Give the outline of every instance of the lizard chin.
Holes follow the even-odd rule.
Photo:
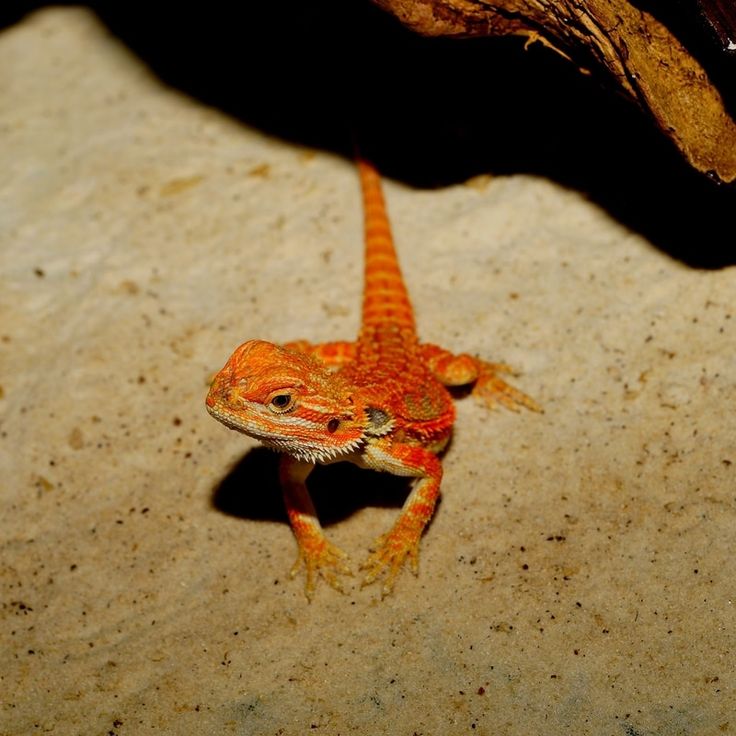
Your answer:
[[[289,442],[283,442],[271,439],[259,439],[264,446],[276,451],[287,454],[301,461],[316,464],[328,464],[348,459],[360,451],[363,444],[362,440],[356,440],[352,444],[333,448],[327,448],[323,446],[317,446],[309,447],[302,444],[296,446]]]

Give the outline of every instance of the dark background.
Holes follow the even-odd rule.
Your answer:
[[[365,0],[250,0],[236,4],[204,3],[188,7],[179,3],[94,2],[87,4],[117,37],[144,61],[163,82],[254,127],[283,139],[352,156],[354,135],[384,174],[424,188],[460,182],[479,173],[508,174],[525,173],[547,177],[586,194],[622,223],[649,238],[659,249],[697,268],[717,268],[736,263],[731,232],[736,211],[735,188],[717,184],[691,169],[645,114],[620,95],[605,77],[579,75],[574,65],[537,43],[525,51],[523,38],[468,40],[427,39],[415,36]],[[712,76],[726,85],[736,69],[719,36],[697,11],[697,4],[682,0],[665,6],[673,29],[691,49],[695,46]],[[47,3],[15,2],[0,6],[0,28],[19,21],[26,13]]]

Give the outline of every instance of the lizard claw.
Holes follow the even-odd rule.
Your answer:
[[[480,399],[490,408],[500,404],[511,411],[519,412],[522,406],[538,413],[543,413],[541,406],[526,394],[512,386],[496,374],[500,372],[513,374],[512,368],[504,364],[487,364],[492,370],[483,371],[472,390],[472,394]]]
[[[370,554],[366,561],[360,565],[360,569],[367,572],[360,586],[363,587],[372,583],[385,573],[386,576],[381,589],[381,598],[383,599],[393,591],[395,580],[407,560],[414,575],[418,574],[419,542],[421,534],[408,536],[403,530],[392,529],[392,531],[384,535],[377,540],[374,551]]]
[[[340,593],[346,593],[339,575],[352,576],[352,571],[348,565],[348,555],[340,549],[325,539],[321,539],[318,544],[307,547],[300,545],[298,557],[290,571],[290,577],[294,578],[304,565],[306,573],[305,594],[310,603],[313,598],[316,586],[316,582],[319,577],[323,578],[328,584]]]

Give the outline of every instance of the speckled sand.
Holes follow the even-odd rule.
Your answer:
[[[86,10],[47,8],[0,34],[0,419],[1,513],[0,734],[422,734],[661,736],[736,732],[734,574],[736,522],[734,426],[736,319],[732,319],[736,270],[697,271],[676,262],[572,190],[531,176],[495,177],[431,191],[385,182],[402,261],[424,338],[514,364],[523,373],[515,382],[545,405],[545,415],[489,413],[471,400],[460,401],[455,441],[446,456],[443,503],[423,541],[420,576],[401,575],[395,595],[381,602],[375,589],[354,587],[344,597],[323,585],[311,606],[288,574],[296,549],[281,509],[273,456],[208,418],[203,405],[208,378],[244,339],[346,339],[356,332],[361,283],[360,204],[355,172],[348,160],[270,138],[164,86]],[[360,562],[372,540],[394,520],[404,487],[391,478],[333,467],[313,479],[331,538]]]

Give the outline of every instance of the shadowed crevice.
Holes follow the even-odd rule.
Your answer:
[[[89,5],[117,37],[142,59],[163,82],[255,128],[291,142],[352,157],[354,136],[384,174],[418,187],[439,187],[459,183],[479,174],[530,174],[546,177],[585,194],[623,224],[646,237],[663,252],[696,268],[719,268],[736,263],[729,235],[736,206],[736,189],[716,184],[692,170],[644,114],[616,95],[597,78],[581,75],[573,65],[539,44],[526,50],[517,38],[458,40],[420,38],[366,1],[323,0],[314,4],[286,0],[276,3],[162,7],[157,4],[93,2]],[[22,11],[41,5],[30,1],[3,9],[5,23],[22,18]]]

